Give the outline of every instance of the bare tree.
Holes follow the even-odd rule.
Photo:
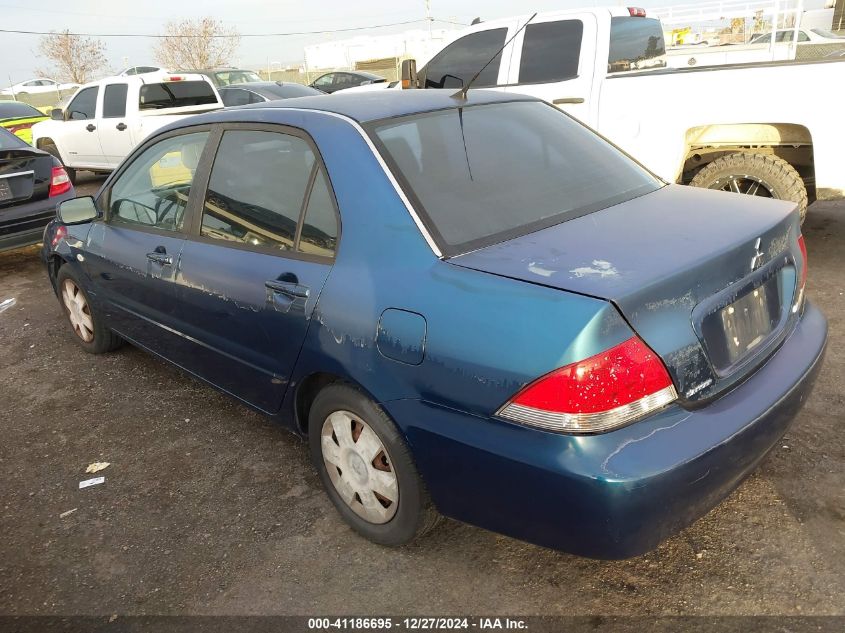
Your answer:
[[[106,67],[107,63],[105,56],[105,44],[100,40],[84,37],[66,31],[44,35],[39,42],[38,51],[39,55],[48,59],[52,64],[54,68],[39,73],[52,77],[57,80],[63,80],[81,84],[89,81],[96,72]]]
[[[202,69],[228,65],[240,42],[240,36],[235,28],[227,27],[221,22],[209,17],[168,23],[165,30],[165,37],[160,39],[153,49],[153,56],[160,65],[171,70],[182,69]]]

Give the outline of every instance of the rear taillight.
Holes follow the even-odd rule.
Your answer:
[[[69,176],[63,167],[59,166],[54,166],[52,169],[49,191],[49,197],[53,197],[70,191],[72,185]]]
[[[808,256],[805,241],[803,235],[799,235],[798,240],[798,244],[802,257],[800,280],[797,296],[792,308],[792,312],[797,312],[800,310],[804,300],[805,292],[805,288],[808,272]]]
[[[51,246],[55,249],[59,242],[67,236],[67,230],[65,226],[58,226],[51,240]]]
[[[597,355],[556,370],[528,385],[497,412],[498,416],[527,425],[555,431],[571,433],[594,433],[607,431],[628,424],[661,408],[677,399],[677,394],[667,370],[660,359],[636,336]]]

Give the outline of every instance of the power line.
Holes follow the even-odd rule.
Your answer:
[[[428,19],[420,19],[361,27],[354,27],[308,31],[302,31],[275,33],[237,34],[242,38],[275,37],[280,37],[306,35],[314,35],[347,32],[367,30],[414,24],[421,22],[427,22]],[[226,38],[232,36],[227,34],[195,35],[188,34],[182,35],[123,33],[84,33],[68,32],[67,35],[86,37],[113,38],[153,38],[160,39],[189,37],[206,38]],[[48,35],[65,34],[65,32],[20,30],[10,29],[0,29],[0,33],[36,35]],[[461,24],[445,20],[435,19],[434,21],[452,24]]]

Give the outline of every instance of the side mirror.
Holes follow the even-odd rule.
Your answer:
[[[58,205],[57,212],[57,216],[60,222],[66,225],[82,224],[97,219],[100,215],[99,211],[93,197],[89,196],[85,196],[64,201]]]
[[[417,75],[416,60],[414,59],[406,59],[401,62],[401,89],[415,89],[419,87]]]
[[[50,117],[53,120],[64,121],[65,119],[63,110],[59,108],[55,108],[51,110]]]

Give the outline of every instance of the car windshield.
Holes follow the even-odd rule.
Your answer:
[[[264,80],[256,73],[252,71],[240,70],[232,70],[230,71],[222,71],[214,73],[214,76],[218,85],[221,86],[252,82],[260,82]]]
[[[548,227],[656,190],[663,184],[622,152],[556,108],[540,102],[512,102],[455,108],[381,121],[369,126],[392,170],[445,255],[452,256]]]
[[[0,103],[0,119],[20,118],[29,117],[36,117],[45,116],[44,114],[33,107],[27,104],[19,102],[6,102],[4,103]]]
[[[3,128],[0,128],[0,150],[6,150],[15,149],[23,147],[29,147],[26,143],[10,132]]]

